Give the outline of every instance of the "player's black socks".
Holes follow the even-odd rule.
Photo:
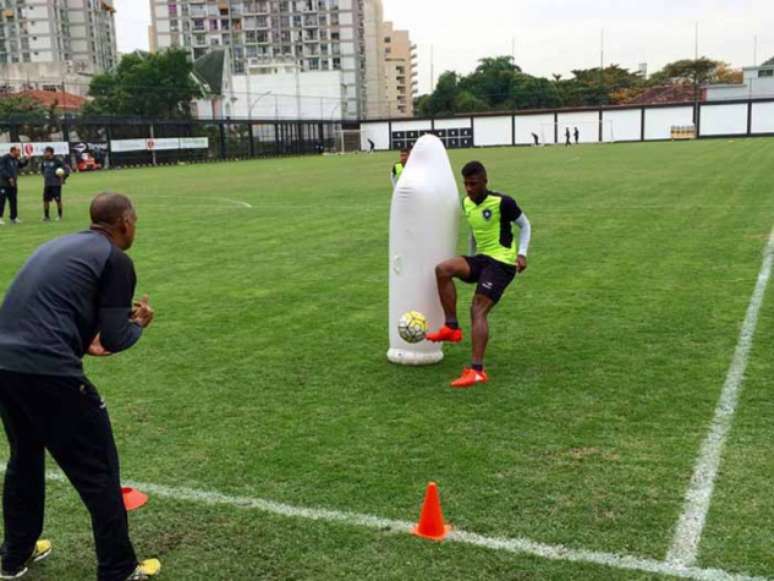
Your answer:
[[[448,328],[455,330],[459,328],[459,324],[457,320],[447,320],[445,324]]]
[[[472,369],[478,372],[483,372],[484,368],[484,365],[482,364],[478,364],[474,363],[472,366]]]
[[[49,211],[48,210],[44,210],[44,217],[45,219],[49,219],[50,217]]]

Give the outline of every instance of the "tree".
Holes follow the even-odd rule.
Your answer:
[[[461,86],[475,96],[482,102],[488,104],[488,109],[507,109],[509,102],[512,98],[518,82],[518,76],[522,71],[513,61],[512,57],[502,57],[498,57],[481,59],[479,65],[473,73],[460,81]]]
[[[560,76],[554,75],[556,87],[560,94],[564,106],[587,106],[604,105],[616,102],[615,95],[635,89],[643,85],[643,80],[641,76],[615,64],[604,68],[578,69],[572,71],[573,78],[562,80]]]
[[[170,49],[157,53],[149,54],[138,51],[124,56],[115,70],[95,76],[90,84],[89,95],[94,99],[84,107],[84,115],[89,116],[114,115],[165,118],[187,118],[191,116],[190,105],[191,101],[202,96],[202,90],[192,75],[192,65],[187,52],[179,49]]]
[[[698,59],[684,59],[669,63],[651,77],[650,82],[654,84],[676,83],[701,85],[711,83],[716,77],[719,68],[723,66],[729,66],[724,63],[710,59],[706,57],[702,57]]]
[[[44,123],[47,118],[48,111],[37,101],[28,97],[20,95],[11,95],[0,98],[0,119],[21,119],[28,121]]]
[[[0,98],[0,117],[3,121],[0,125],[0,131],[7,132],[13,127],[18,131],[19,135],[24,135],[33,140],[43,139],[47,140],[57,123],[55,111],[47,109],[37,101],[29,97],[21,95],[10,95]]]
[[[425,99],[421,98],[419,100],[421,109],[419,113],[424,116],[433,116],[451,114],[456,112],[455,102],[460,92],[459,82],[457,74],[448,70],[440,76],[434,92]]]

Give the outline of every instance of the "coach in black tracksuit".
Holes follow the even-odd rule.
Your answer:
[[[146,298],[132,306],[136,278],[132,260],[124,253],[134,242],[136,216],[130,200],[121,194],[99,194],[91,204],[92,227],[87,231],[59,238],[40,246],[16,276],[0,309],[0,411],[12,453],[7,467],[3,497],[5,532],[2,561],[3,574],[21,570],[34,548],[43,528],[45,475],[43,451],[47,448],[80,495],[91,515],[98,562],[98,578],[105,581],[126,580],[139,565],[129,538],[127,519],[120,486],[119,463],[107,409],[96,389],[84,375],[82,359],[85,354],[103,356],[133,347],[154,317]]]
[[[12,223],[18,223],[18,191],[17,187],[18,169],[24,167],[28,164],[28,160],[24,159],[20,159],[20,153],[18,148],[14,146],[10,149],[10,153],[5,155],[0,158],[0,223],[1,225],[4,214],[6,199],[7,197],[10,207],[10,219]]]

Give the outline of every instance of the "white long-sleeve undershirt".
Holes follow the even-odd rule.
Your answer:
[[[531,224],[525,213],[522,213],[520,217],[513,223],[520,227],[519,247],[518,254],[522,256],[527,257],[529,247],[531,240],[531,235],[532,231]]]

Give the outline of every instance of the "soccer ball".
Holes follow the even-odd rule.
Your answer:
[[[64,169],[62,168],[58,168],[55,172],[56,176],[60,177],[64,177],[66,173]]]
[[[398,326],[399,334],[404,341],[414,344],[424,340],[429,328],[427,320],[423,314],[415,311],[411,311],[403,315],[400,319]]]

